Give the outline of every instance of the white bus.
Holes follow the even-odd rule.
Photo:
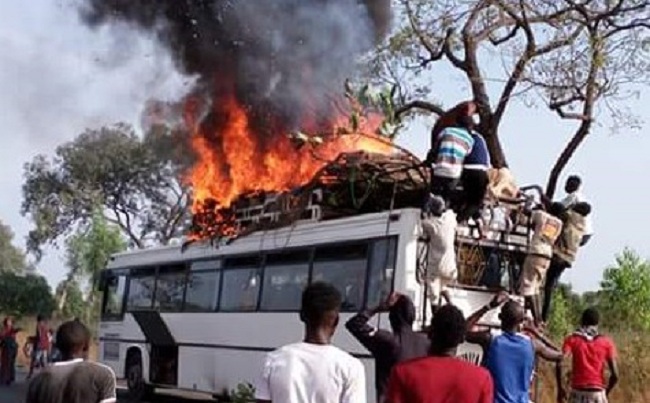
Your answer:
[[[342,321],[334,339],[335,344],[362,360],[366,368],[369,402],[375,402],[374,359],[343,327],[346,320],[363,308],[375,306],[393,290],[409,295],[418,307],[417,327],[421,328],[428,320],[425,286],[418,282],[416,272],[424,243],[421,237],[419,209],[404,209],[322,221],[300,222],[290,227],[254,233],[218,247],[195,243],[182,252],[180,245],[124,253],[113,256],[101,282],[104,295],[100,328],[99,360],[114,370],[119,378],[125,378],[132,397],[141,398],[155,387],[207,392],[215,396],[224,396],[242,382],[252,382],[260,370],[266,353],[282,345],[300,340],[304,330],[297,314],[304,285],[314,281],[327,281],[337,286],[344,296]],[[471,287],[456,286],[452,292],[453,302],[468,315],[491,299],[493,291]],[[376,326],[389,329],[388,316],[379,315],[373,319]],[[494,326],[499,324],[494,315],[486,318],[484,324]]]

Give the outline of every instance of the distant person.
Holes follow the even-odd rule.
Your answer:
[[[598,332],[598,327],[600,319],[599,312],[593,308],[588,308],[582,314],[580,328],[565,339],[563,346],[564,354],[571,357],[572,362],[571,373],[571,392],[569,398],[569,403],[607,403],[609,395],[616,385],[619,379],[619,374],[616,359],[616,349],[612,340]],[[604,370],[607,365],[610,375],[606,383],[604,377]],[[559,383],[563,375],[558,371]]]
[[[462,360],[456,357],[458,347],[465,339],[466,322],[461,311],[453,305],[446,305],[439,308],[432,320],[430,332],[431,348],[429,356],[397,364],[392,372],[389,380],[386,403],[494,403],[493,384],[489,373],[485,369]]]
[[[571,208],[578,203],[587,202],[587,201],[581,191],[582,181],[580,177],[576,175],[572,175],[567,178],[565,185],[566,196],[560,203],[567,209]],[[594,232],[593,227],[592,216],[586,216],[585,223],[584,233],[579,246],[584,246],[592,237]]]
[[[508,294],[500,293],[495,296],[490,303],[473,314],[467,321],[467,328],[471,330],[486,313],[502,305],[501,311],[499,315],[502,333],[494,337],[489,330],[478,332],[467,331],[467,341],[481,345],[485,353],[485,365],[489,371],[494,383],[495,403],[528,403],[530,399],[530,387],[533,379],[534,365],[536,355],[548,361],[560,363],[563,357],[560,351],[553,349],[542,342],[523,333],[523,327],[525,319],[525,312],[521,304],[513,300],[508,300]]]
[[[47,318],[40,314],[37,318],[36,332],[32,340],[32,346],[30,367],[27,379],[30,379],[33,375],[35,369],[41,369],[47,366],[49,362],[49,357],[51,349],[51,342],[49,324]]]
[[[304,341],[282,347],[268,354],[260,377],[255,383],[255,397],[258,402],[287,403],[367,403],[365,371],[362,362],[330,343],[339,322],[339,313],[342,302],[342,296],[336,288],[329,284],[318,282],[310,285],[303,291],[300,318],[305,326]]]
[[[15,371],[16,359],[18,351],[18,344],[15,336],[22,330],[14,326],[13,318],[9,317],[6,317],[3,322],[3,327],[0,333],[0,383],[4,385],[11,385],[15,380]]]
[[[579,202],[572,207],[567,209],[558,203],[553,203],[550,208],[549,212],[564,221],[561,233],[556,242],[553,249],[553,255],[544,286],[544,299],[542,311],[542,318],[543,322],[547,322],[549,317],[553,293],[557,287],[560,279],[564,271],[574,265],[580,246],[580,244],[585,232],[585,222],[591,211],[591,205],[585,202]]]
[[[30,382],[28,388],[26,403],[116,403],[116,380],[114,371],[106,366],[96,363],[86,361],[91,338],[91,334],[87,327],[80,322],[70,320],[59,327],[56,337],[57,346],[62,356],[62,361],[53,364],[37,374]]]
[[[426,356],[429,350],[430,342],[425,334],[414,332],[413,327],[416,314],[416,309],[411,299],[404,295],[393,293],[385,302],[374,308],[359,313],[346,322],[346,328],[362,345],[368,349],[375,359],[375,384],[377,392],[377,399],[380,403],[383,398],[391,370],[396,363],[407,360]],[[392,332],[371,326],[369,322],[374,315],[388,311]]]
[[[563,225],[562,220],[546,212],[542,205],[537,205],[530,214],[530,222],[533,234],[529,246],[524,262],[520,282],[519,292],[525,299],[527,304],[532,312],[536,325],[539,325],[542,318],[542,290],[553,255],[553,249],[554,245],[561,233]]]

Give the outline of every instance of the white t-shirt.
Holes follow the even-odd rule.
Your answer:
[[[276,403],[367,403],[365,370],[361,361],[342,350],[332,345],[320,345],[301,342],[287,345],[267,354],[262,373],[255,385],[255,399],[266,400]]]
[[[454,280],[457,276],[457,268],[454,244],[457,223],[456,214],[450,209],[443,213],[440,217],[433,217],[422,220],[422,226],[423,232],[429,237],[429,243],[427,259],[427,271],[426,276],[428,280],[432,280],[436,278],[441,278],[449,280]]]
[[[582,194],[578,191],[576,191],[567,195],[561,202],[565,208],[569,208],[573,206],[577,203],[584,202],[588,202]],[[585,217],[585,235],[593,235],[594,232],[593,227],[592,218],[593,210],[589,215]]]

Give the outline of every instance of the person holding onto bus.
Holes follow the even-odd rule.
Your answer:
[[[428,244],[426,270],[424,275],[427,286],[428,294],[433,312],[442,303],[441,299],[444,291],[448,285],[456,281],[458,274],[454,242],[455,240],[456,229],[458,225],[455,212],[450,209],[444,210],[444,207],[440,205],[431,205],[429,209],[424,212],[421,223],[423,233],[428,239]]]
[[[414,332],[413,327],[416,314],[416,309],[411,299],[404,295],[393,293],[385,302],[372,309],[363,311],[348,320],[346,327],[351,334],[375,357],[375,384],[377,392],[377,401],[382,403],[390,372],[396,363],[415,358],[426,356],[429,350],[430,342],[425,334]],[[369,322],[374,315],[388,311],[392,332],[371,326]]]
[[[466,403],[494,403],[493,385],[489,372],[483,368],[457,358],[457,348],[465,340],[466,326],[465,319],[461,311],[453,305],[441,306],[432,319],[430,333],[431,347],[429,356],[397,364],[394,368],[389,379],[386,403],[447,403],[451,402]]]
[[[559,282],[560,277],[566,269],[572,267],[576,259],[585,231],[585,222],[591,211],[591,207],[588,203],[580,202],[567,209],[557,203],[553,204],[551,214],[558,214],[559,218],[563,221],[562,231],[553,248],[553,257],[548,271],[544,288],[544,299],[542,311],[542,320],[546,322],[549,316],[553,293]]]
[[[567,179],[565,186],[566,197],[560,202],[564,207],[568,209],[581,202],[588,202],[580,191],[582,184],[582,179],[576,175],[570,175]],[[593,225],[591,215],[590,215],[585,218],[585,230],[580,246],[586,245],[593,235]]]
[[[494,403],[527,403],[530,399],[530,388],[533,378],[534,364],[536,355],[548,361],[554,362],[559,366],[563,357],[562,353],[541,341],[530,337],[524,333],[525,312],[521,304],[513,300],[509,300],[507,293],[499,293],[492,299],[490,303],[471,315],[467,322],[467,330],[472,329],[486,313],[502,305],[500,316],[502,334],[494,337],[490,331],[468,331],[467,338],[468,342],[479,344],[485,352],[484,362],[491,375],[494,385],[495,397]]]
[[[598,327],[600,319],[599,312],[594,308],[588,308],[582,313],[580,328],[564,340],[563,347],[564,354],[571,357],[572,362],[570,403],[607,403],[609,395],[616,385],[619,379],[619,373],[616,360],[616,347],[611,339],[599,333]],[[605,366],[607,365],[610,375],[606,383],[604,376]],[[562,373],[558,371],[557,376],[560,386],[562,379]],[[565,395],[562,390],[561,397]]]
[[[365,370],[361,361],[330,343],[339,322],[339,313],[343,297],[335,287],[326,283],[318,282],[310,285],[303,291],[300,318],[305,327],[304,341],[287,345],[269,353],[266,357],[261,375],[255,384],[255,397],[258,403],[314,403],[367,403]]]
[[[553,254],[553,246],[560,235],[563,225],[560,219],[544,211],[543,206],[539,205],[535,207],[530,215],[530,222],[533,234],[529,246],[528,252],[524,261],[520,283],[519,293],[525,298],[527,304],[532,312],[536,325],[540,323],[541,319],[542,309],[541,292]]]
[[[114,371],[106,366],[97,363],[86,361],[91,339],[91,334],[87,327],[80,322],[70,320],[59,327],[56,338],[57,346],[62,356],[62,361],[53,364],[37,374],[29,383],[27,394],[26,403],[116,403],[116,379]]]

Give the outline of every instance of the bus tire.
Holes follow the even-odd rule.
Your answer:
[[[153,388],[151,385],[147,385],[143,376],[143,367],[141,353],[137,350],[130,350],[127,355],[125,370],[125,377],[127,381],[128,393],[128,400],[133,403],[137,403],[150,397],[153,395]]]

